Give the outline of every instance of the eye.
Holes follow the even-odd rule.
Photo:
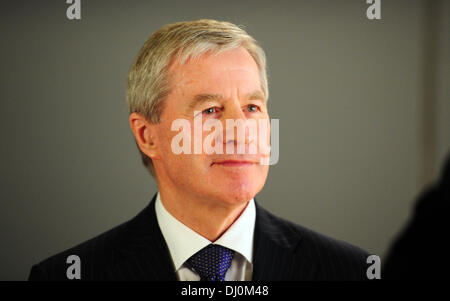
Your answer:
[[[209,115],[213,114],[217,112],[217,108],[213,107],[212,107],[210,108],[209,108],[205,110],[203,110],[203,113],[207,115]]]
[[[258,106],[254,105],[248,105],[247,108],[248,112],[257,112],[258,110]]]

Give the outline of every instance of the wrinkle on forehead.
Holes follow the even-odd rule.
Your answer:
[[[184,81],[185,78],[190,76],[200,78],[204,75],[200,74],[205,71],[210,71],[212,64],[215,70],[221,69],[224,72],[247,72],[253,75],[257,75],[259,79],[259,70],[257,65],[252,56],[248,53],[249,52],[242,47],[218,53],[209,53],[207,52],[195,59],[186,61],[184,64],[180,64],[179,59],[174,58],[169,65],[169,72],[173,78],[177,79],[176,85],[184,85],[188,83]]]
[[[241,89],[244,94],[261,88],[259,70],[256,63],[253,58],[244,48],[240,49],[239,48],[216,54],[206,53],[199,57],[193,60],[189,60],[183,64],[175,60],[171,64],[169,70],[170,76],[171,94],[183,97],[189,97],[195,94],[203,93],[218,94],[234,94]]]

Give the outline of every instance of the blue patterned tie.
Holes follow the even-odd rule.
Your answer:
[[[206,247],[202,249],[192,256],[187,260],[187,265],[191,267],[201,277],[200,281],[225,281],[225,275],[231,264],[232,259],[234,254],[234,251],[219,245],[210,244]]]

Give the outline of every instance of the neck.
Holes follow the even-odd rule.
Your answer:
[[[216,241],[239,217],[245,209],[249,202],[248,201],[235,204],[230,204],[214,200],[209,200],[177,192],[176,190],[166,189],[159,187],[160,198],[166,210],[178,220],[191,229],[212,242]]]

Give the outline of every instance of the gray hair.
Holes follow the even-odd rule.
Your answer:
[[[207,52],[217,54],[224,51],[242,47],[248,51],[255,61],[259,70],[261,86],[264,95],[268,100],[268,86],[265,53],[255,40],[240,27],[231,23],[207,19],[202,19],[195,21],[178,22],[166,25],[151,35],[141,48],[128,73],[126,99],[129,113],[137,112],[145,117],[150,122],[158,124],[163,107],[164,99],[169,95],[171,87],[170,83],[169,64],[176,58],[180,64],[184,64],[188,59],[194,59]],[[154,170],[151,159],[138,148],[141,153],[143,163],[148,169],[153,176]]]

